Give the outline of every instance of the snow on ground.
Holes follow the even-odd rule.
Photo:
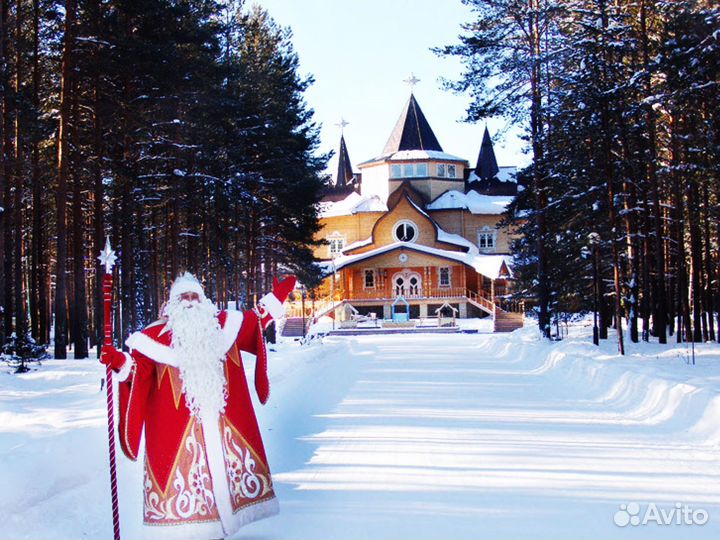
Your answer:
[[[627,357],[618,357],[612,339],[594,348],[588,326],[572,326],[569,338],[559,343],[540,340],[534,327],[507,334],[484,334],[486,321],[462,322],[481,331],[477,334],[364,336],[323,338],[304,346],[288,339],[270,351],[271,398],[266,407],[256,406],[281,506],[281,515],[246,527],[234,538],[453,539],[504,538],[716,538],[720,536],[720,345],[696,345],[694,366],[688,345],[629,344]],[[27,375],[0,372],[0,475],[6,486],[0,493],[0,538],[112,538],[102,371],[95,360],[51,360]],[[119,456],[119,482],[123,538],[136,538],[141,509],[141,466]],[[673,524],[658,525],[659,513],[645,525],[615,525],[647,516],[652,506]],[[675,524],[685,505],[700,522],[705,515],[706,524]]]

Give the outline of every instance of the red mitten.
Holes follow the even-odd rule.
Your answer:
[[[283,281],[279,281],[277,277],[273,277],[273,293],[280,303],[283,303],[287,298],[290,292],[294,289],[296,282],[296,276],[292,275],[288,275]]]
[[[105,365],[110,367],[113,371],[118,372],[122,369],[126,361],[125,354],[114,347],[105,345],[101,350],[101,355],[100,362]]]
[[[267,328],[271,320],[280,320],[285,314],[283,303],[296,284],[296,277],[292,275],[281,281],[276,278],[273,279],[273,291],[263,296],[258,302],[258,307],[261,308],[261,319],[263,329]]]

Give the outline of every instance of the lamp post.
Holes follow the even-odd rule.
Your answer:
[[[335,320],[336,316],[334,303],[335,301],[335,288],[336,270],[335,259],[333,258],[332,262],[332,266],[333,274],[331,282],[331,293],[332,315],[332,329],[335,330]]]
[[[305,312],[305,304],[306,292],[304,284],[300,284],[301,298],[302,320],[303,334],[303,338],[307,337],[306,336]]]
[[[594,345],[599,346],[598,308],[598,295],[599,291],[598,278],[598,249],[600,241],[600,238],[598,234],[593,232],[588,235],[588,243],[590,246],[592,251],[593,279],[593,309],[594,313],[593,324],[593,341]]]

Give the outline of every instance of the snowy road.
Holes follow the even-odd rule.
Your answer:
[[[695,421],[692,411],[706,396],[687,401],[693,390],[653,381],[643,389],[645,381],[625,375],[612,382],[583,380],[583,374],[557,368],[547,356],[545,344],[497,335],[477,336],[460,335],[438,340],[437,336],[365,337],[345,342],[347,352],[325,365],[324,378],[303,392],[317,392],[353,371],[355,379],[338,402],[316,415],[313,429],[276,430],[270,433],[268,443],[282,510],[279,517],[250,526],[238,538],[534,538],[680,538],[720,537],[720,458],[718,447],[688,433]],[[643,512],[650,502],[668,513],[679,503],[709,512],[710,520],[703,525],[646,525],[619,527],[612,521],[621,504],[639,503]],[[305,446],[303,463],[282,457],[298,445]]]
[[[689,366],[686,347],[628,344],[628,357],[618,358],[611,341],[593,348],[585,328],[561,343],[543,342],[531,328],[508,335],[387,336],[325,339],[324,343],[301,348],[295,343],[282,343],[270,356],[271,397],[267,407],[256,406],[281,506],[281,515],[245,527],[235,539],[311,539],[374,540],[394,539],[573,538],[720,538],[720,345],[697,345],[697,365]],[[39,369],[21,376],[0,372],[0,476],[5,487],[0,492],[0,538],[111,538],[104,400],[99,384],[103,371],[95,360],[46,361]],[[140,464],[119,459],[119,482],[123,539],[137,538],[142,506]],[[646,518],[652,505],[672,523],[618,526],[612,518]],[[704,525],[675,523],[684,505],[708,519]],[[621,504],[638,511],[635,516],[621,511]]]

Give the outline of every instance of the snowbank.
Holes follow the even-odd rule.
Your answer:
[[[499,538],[717,538],[720,515],[720,347],[715,344],[695,345],[695,365],[690,364],[691,351],[687,345],[627,344],[628,355],[620,358],[611,339],[594,348],[590,341],[591,328],[584,323],[571,327],[569,338],[561,342],[542,341],[533,326],[508,334],[487,334],[489,319],[461,323],[480,334],[327,338],[304,345],[283,339],[269,351],[271,394],[267,407],[255,403],[282,508],[280,516],[249,526],[237,538]],[[94,360],[49,360],[23,376],[0,370],[0,475],[6,486],[0,493],[1,538],[112,538],[107,457],[105,393],[99,388],[104,369]],[[611,520],[620,503],[635,501],[701,504],[712,516],[705,527],[619,528]],[[133,463],[118,455],[122,538],[136,538],[141,515],[141,462]],[[246,369],[252,381],[253,358],[246,357]],[[322,331],[329,323],[323,319],[314,330]]]

